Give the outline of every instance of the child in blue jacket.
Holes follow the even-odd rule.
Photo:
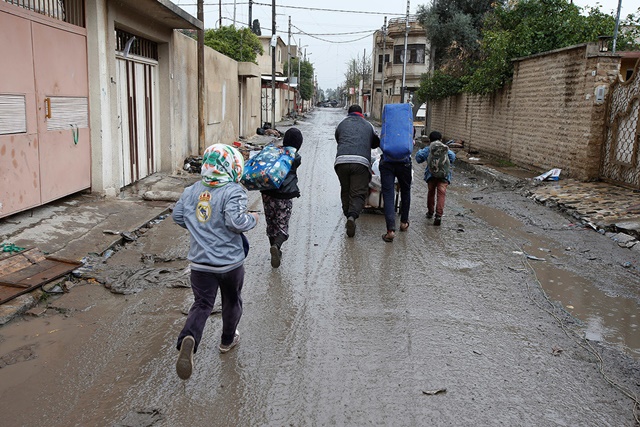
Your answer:
[[[193,354],[197,351],[206,322],[212,311],[218,290],[222,297],[222,332],[219,352],[226,353],[240,342],[237,327],[242,314],[242,302],[241,293],[245,272],[243,264],[248,250],[248,243],[243,233],[255,227],[258,220],[257,214],[247,212],[247,197],[244,187],[239,184],[244,165],[244,158],[235,148],[224,144],[214,144],[204,151],[202,167],[202,179],[184,190],[173,211],[172,217],[177,224],[190,232],[190,247],[188,255],[191,272],[191,286],[194,296],[194,301],[177,342],[179,353],[176,368],[179,378],[187,380],[193,371]]]

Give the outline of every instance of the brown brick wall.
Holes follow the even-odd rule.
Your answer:
[[[611,82],[618,75],[619,57],[594,56],[592,45],[582,45],[530,57],[515,62],[513,83],[489,95],[481,96],[463,94],[434,103],[431,126],[435,130],[440,130],[447,139],[462,139],[473,149],[479,150],[481,154],[497,156],[534,171],[545,171],[555,167],[563,169],[563,175],[585,180],[598,179],[603,128],[605,117],[604,103],[595,102],[596,87]]]

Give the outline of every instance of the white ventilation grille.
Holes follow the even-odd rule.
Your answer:
[[[27,129],[26,118],[26,100],[24,95],[6,95],[0,94],[0,135],[23,133],[26,133]]]
[[[88,128],[88,99],[85,97],[50,97],[50,111],[48,111],[47,126],[47,131],[62,130],[67,130],[73,128]]]

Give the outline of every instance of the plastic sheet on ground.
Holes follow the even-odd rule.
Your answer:
[[[173,268],[148,266],[143,268],[127,266],[107,265],[103,262],[104,258],[97,256],[93,256],[82,259],[86,263],[81,267],[73,271],[74,276],[86,279],[94,279],[102,284],[113,293],[126,294],[132,294],[147,289],[161,287],[190,287],[190,272],[189,268]]]

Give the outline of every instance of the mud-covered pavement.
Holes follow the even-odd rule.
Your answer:
[[[630,252],[603,236],[572,224],[566,218],[521,196],[519,192],[457,169],[450,187],[442,227],[434,227],[425,217],[426,185],[422,180],[423,165],[415,165],[410,229],[390,243],[383,242],[384,216],[370,213],[360,217],[355,238],[347,239],[339,202],[339,185],[332,167],[335,150],[333,130],[345,111],[338,109],[320,109],[298,126],[305,136],[299,175],[303,197],[295,200],[289,239],[284,246],[282,267],[271,269],[264,220],[248,234],[252,247],[245,265],[244,314],[239,326],[241,341],[237,349],[223,356],[217,352],[221,322],[219,315],[212,315],[196,358],[193,376],[183,383],[175,373],[175,341],[192,297],[189,288],[167,286],[186,266],[188,236],[169,219],[161,222],[109,258],[103,268],[115,277],[123,270],[156,269],[157,286],[146,285],[136,293],[115,294],[93,281],[81,283],[66,294],[42,304],[45,314],[14,321],[0,329],[0,424],[4,426],[257,426],[372,425],[415,426],[486,425],[529,426],[635,426],[633,396],[640,392],[638,329],[639,271],[620,265]],[[250,210],[262,210],[258,195],[252,192]],[[526,254],[546,259],[542,262],[527,258]]]

